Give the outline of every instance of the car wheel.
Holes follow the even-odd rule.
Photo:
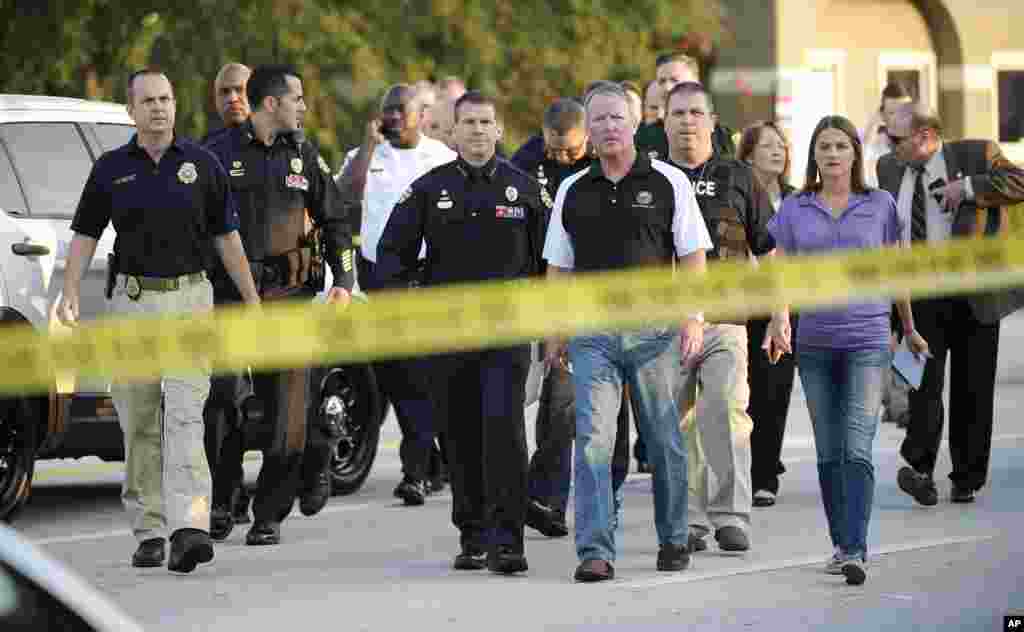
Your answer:
[[[0,519],[10,522],[29,497],[34,469],[36,442],[36,421],[31,413],[31,409],[26,400],[19,398],[0,398]]]
[[[342,415],[342,435],[332,451],[329,469],[333,495],[348,495],[354,493],[362,486],[369,474],[376,456],[380,433],[382,404],[374,373],[370,365],[348,365],[333,373],[325,388],[325,396],[336,394],[341,401],[344,411]]]

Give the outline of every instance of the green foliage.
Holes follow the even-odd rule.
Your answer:
[[[0,0],[0,92],[38,93],[124,101],[124,78],[130,70],[149,64],[166,70],[175,87],[178,104],[178,128],[184,134],[200,137],[215,118],[211,96],[212,79],[223,62],[238,61],[251,65],[272,61],[294,63],[302,73],[309,107],[308,130],[335,166],[344,150],[360,141],[364,121],[376,108],[377,100],[389,84],[454,74],[464,77],[470,86],[490,91],[501,98],[508,146],[513,147],[537,128],[544,108],[555,97],[578,94],[586,83],[599,78],[645,80],[652,77],[655,55],[699,34],[703,40],[719,41],[721,16],[715,0],[518,0],[514,2],[467,0],[205,0],[172,3],[138,0],[128,3],[115,0]]]

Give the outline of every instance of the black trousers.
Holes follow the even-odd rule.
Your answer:
[[[522,553],[527,485],[527,455],[524,408],[526,380],[531,352],[528,346],[506,348],[451,354],[435,357],[432,388],[437,419],[445,420],[444,432],[453,494],[452,521],[459,530],[461,545],[486,549],[497,546],[508,546]]]
[[[422,358],[390,360],[373,364],[379,388],[385,398],[391,402],[402,434],[400,453],[404,477],[416,480],[425,480],[430,472],[436,434],[433,405],[431,399],[429,381],[431,362]],[[359,256],[357,266],[360,288],[369,294],[381,288],[375,274],[375,264]]]
[[[330,446],[315,421],[315,411],[309,411],[310,369],[300,368],[253,374],[252,391],[262,404],[263,414],[259,429],[246,427],[239,405],[243,402],[241,396],[248,389],[241,374],[215,375],[211,381],[211,393],[204,409],[204,443],[213,481],[212,506],[230,508],[233,496],[244,480],[243,459],[249,433],[254,432],[262,437],[263,462],[258,478],[253,507],[255,521],[280,522],[288,513],[304,480],[310,482],[328,466]],[[288,298],[302,299],[310,297],[303,289]],[[307,450],[307,439],[310,443],[309,458],[304,460],[304,454]],[[311,425],[317,426],[314,432],[306,432]]]
[[[530,460],[528,476],[528,491],[530,497],[564,515],[570,493],[573,456],[572,449],[575,436],[575,396],[572,375],[561,367],[552,367],[543,381],[535,422],[535,435],[536,449]],[[623,389],[622,404],[620,408],[612,466],[612,483],[614,491],[619,489],[628,475],[629,461],[629,405],[628,389]]]
[[[930,474],[934,472],[941,440],[944,420],[943,394],[947,354],[950,358],[949,439],[952,467],[949,478],[958,485],[978,490],[986,483],[990,456],[994,410],[994,392],[998,351],[999,323],[983,324],[975,318],[968,302],[961,296],[914,301],[913,310],[917,330],[927,341],[933,357],[926,364],[921,387],[909,393],[910,417],[905,438],[901,446],[901,454],[911,467],[920,472]]]
[[[769,321],[765,319],[753,319],[747,322],[750,395],[748,411],[754,425],[750,438],[752,455],[751,472],[752,491],[765,490],[777,495],[779,487],[779,476],[786,471],[780,458],[795,374],[795,354],[784,354],[775,365],[771,364],[766,354],[761,348]],[[796,332],[797,320],[793,316],[791,329]]]
[[[211,464],[214,506],[230,507],[233,495],[243,479],[242,463],[248,433],[257,431],[267,439],[262,448],[263,458],[253,502],[254,520],[277,522],[286,516],[303,481],[303,458],[307,443],[307,428],[312,416],[308,410],[309,372],[306,368],[253,374],[254,390],[263,406],[262,428],[248,428],[238,422],[239,414],[225,398],[212,395],[206,406],[206,446],[208,458],[212,451],[217,456]],[[237,390],[235,383],[242,378],[236,375],[219,375],[214,377],[211,392],[231,393]],[[214,445],[210,435],[220,439],[219,450]],[[307,467],[314,468],[316,459],[310,459]],[[321,457],[322,470],[326,468],[326,460]]]

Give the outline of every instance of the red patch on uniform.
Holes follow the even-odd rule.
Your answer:
[[[525,219],[525,209],[522,207],[496,206],[495,216],[498,218],[519,219]]]

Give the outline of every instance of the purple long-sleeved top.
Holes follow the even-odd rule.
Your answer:
[[[849,249],[867,249],[899,244],[902,226],[894,199],[887,191],[870,190],[862,194],[850,194],[848,208],[836,219],[815,193],[802,193],[786,198],[768,226],[779,247],[788,255],[814,255]],[[796,344],[803,347],[843,350],[884,349],[889,345],[891,300],[851,303],[837,308],[801,312]]]

